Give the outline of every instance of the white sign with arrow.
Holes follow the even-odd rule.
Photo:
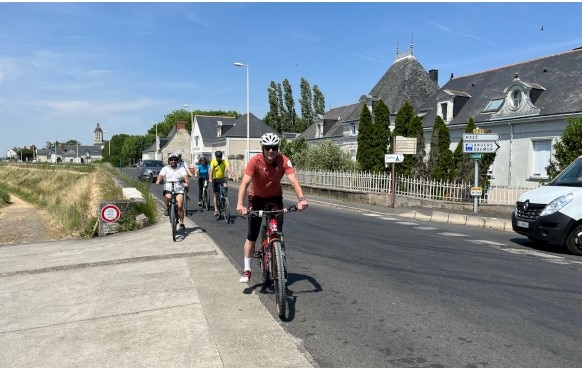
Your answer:
[[[385,154],[385,163],[399,163],[403,162],[404,158],[404,154]]]

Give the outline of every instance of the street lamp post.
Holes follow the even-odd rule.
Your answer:
[[[107,140],[105,137],[106,142],[107,141],[108,145],[108,154],[110,157],[111,153],[111,144],[110,139],[108,142]],[[104,134],[109,133],[108,131],[104,131]]]
[[[158,123],[155,123],[155,134],[156,138],[155,145],[154,160],[156,160],[158,159],[157,155],[158,155],[159,146],[158,133]],[[150,123],[154,123],[152,120]]]
[[[191,119],[191,132],[194,128],[193,121],[193,106],[188,104],[185,104],[182,106],[187,107],[190,109]],[[193,155],[194,157],[193,149],[192,138],[190,135],[191,145],[191,165],[193,165],[194,161]]]
[[[250,157],[250,104],[249,81],[249,65],[238,62],[234,62],[234,66],[241,67],[246,67],[246,95],[247,123],[247,135],[246,139],[247,145],[247,153],[245,157],[245,167]]]

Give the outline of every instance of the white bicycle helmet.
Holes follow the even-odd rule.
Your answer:
[[[260,141],[262,146],[277,146],[280,144],[280,140],[279,136],[273,133],[266,133],[261,136],[261,137]]]
[[[168,157],[168,159],[175,158],[180,159],[180,157],[178,153],[174,152],[175,153],[171,153]]]

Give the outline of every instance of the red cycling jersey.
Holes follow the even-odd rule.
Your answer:
[[[257,154],[250,159],[245,169],[245,174],[251,176],[251,183],[249,193],[250,196],[255,196],[263,198],[282,197],[283,191],[280,182],[284,174],[288,175],[296,173],[289,158],[283,154],[279,154],[273,162],[269,165],[265,160],[263,154]]]

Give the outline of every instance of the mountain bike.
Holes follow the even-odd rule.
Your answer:
[[[271,210],[267,208],[264,210],[250,210],[249,212],[252,216],[263,217],[266,219],[261,229],[261,246],[252,256],[257,259],[261,273],[261,282],[265,285],[271,285],[274,291],[277,311],[279,318],[284,319],[286,314],[287,306],[286,288],[287,272],[285,249],[282,232],[278,230],[277,216],[287,212],[293,212],[298,210],[295,204],[286,208],[279,210]]]
[[[208,189],[208,179],[205,179],[204,181],[202,193],[202,208],[208,210],[206,211],[210,211],[210,199]]]
[[[188,203],[190,199],[188,195],[188,188],[184,188],[184,192],[183,205],[184,216],[188,216]]]
[[[230,212],[230,208],[228,196],[228,184],[226,180],[222,180],[220,186],[217,202],[218,202],[219,219],[222,217],[228,225],[230,222],[231,217]]]
[[[175,193],[175,184],[178,181],[166,181],[167,183],[171,183],[171,195],[169,207],[169,220],[172,227],[172,238],[175,243],[176,237],[178,222],[178,214],[177,193]]]

